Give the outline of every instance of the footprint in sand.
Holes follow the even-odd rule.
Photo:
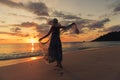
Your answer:
[[[60,77],[62,77],[64,74],[64,70],[59,68],[55,68],[54,70],[55,70],[57,75]]]

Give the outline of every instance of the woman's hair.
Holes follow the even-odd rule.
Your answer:
[[[58,23],[58,19],[57,18],[53,18],[55,19],[48,21],[48,24],[51,25]]]
[[[55,17],[53,20],[53,23],[58,23],[58,21]]]

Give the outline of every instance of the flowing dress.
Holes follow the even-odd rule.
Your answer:
[[[48,50],[48,56],[52,59],[51,62],[58,61],[56,62],[61,62],[63,58],[62,55],[62,47],[60,37],[60,28],[55,26],[52,26],[52,30],[50,42]]]

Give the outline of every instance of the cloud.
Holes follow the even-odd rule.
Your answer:
[[[5,23],[5,21],[1,20],[0,19],[0,23]]]
[[[51,14],[55,17],[60,17],[64,19],[81,19],[81,18],[75,15],[70,14],[66,14],[61,11],[53,11],[53,14]]]
[[[108,12],[98,17],[101,18],[107,18],[112,17],[116,15],[120,14],[120,0],[114,0],[110,2],[111,3],[107,5],[107,6],[110,11],[111,12]]]
[[[20,26],[29,28],[28,27],[38,26],[38,24],[33,22],[23,22]]]
[[[22,27],[26,28],[30,28],[34,27],[33,30],[34,30],[41,34],[41,33],[45,33],[49,31],[50,25],[49,25],[46,23],[47,24],[43,23],[45,24],[40,24],[33,22],[24,22],[20,24],[14,24],[10,26],[15,26],[15,28],[11,28],[11,31],[14,32],[19,32],[17,33],[21,32],[21,28],[24,28]]]
[[[49,20],[47,19],[49,18],[45,17],[41,16],[43,17],[37,17],[33,19],[40,20]]]
[[[112,12],[120,12],[120,0],[117,0],[113,1],[113,3],[109,5],[109,8],[113,9],[112,10]]]
[[[117,6],[113,11],[117,12],[120,11],[120,6]]]
[[[113,10],[115,12],[119,12],[120,10],[120,1],[115,7]]]
[[[26,6],[25,8],[30,11],[38,15],[38,16],[43,15],[44,16],[48,16],[49,15],[48,12],[48,8],[44,3],[40,2],[29,2]]]
[[[20,2],[18,3],[16,3],[10,0],[0,0],[0,3],[4,4],[4,5],[14,8],[12,7],[17,8],[24,8],[24,4]]]
[[[48,8],[45,4],[46,3],[40,2],[30,2],[26,4],[20,3],[22,2],[17,3],[10,0],[0,0],[0,4],[1,3],[12,8],[18,8],[26,10],[35,14],[38,16],[48,16],[49,15],[48,12],[49,9]]]
[[[0,25],[0,27],[8,27],[10,25]]]
[[[104,31],[111,32],[120,31],[120,25],[116,25],[112,26],[108,28],[103,30]]]
[[[50,25],[46,24],[41,24],[37,26],[36,27],[36,31],[40,33],[45,33],[49,31],[50,27]]]
[[[113,12],[109,13],[106,13],[98,17],[101,18],[107,18],[120,14],[120,12]]]
[[[4,34],[14,36],[25,37],[29,37],[30,35],[29,34],[17,33],[4,32],[0,32],[0,34]]]
[[[13,28],[9,29],[13,32],[17,32],[15,33],[21,32],[21,28],[17,27],[15,28]]]
[[[37,23],[33,22],[24,22],[20,24],[14,24],[11,26],[18,26],[28,28],[39,26]]]
[[[95,16],[92,14],[87,14],[86,16],[91,17]]]
[[[100,28],[104,28],[104,25],[108,22],[110,22],[110,20],[111,19],[107,18],[99,21],[94,22],[93,24],[89,25],[89,28],[93,29]]]
[[[62,20],[60,23],[64,25],[67,25],[73,23],[73,22],[80,26],[85,26],[90,24],[96,21],[94,20],[88,19],[84,19],[83,18],[79,19],[69,20]]]
[[[0,40],[6,40],[8,39],[4,39],[0,38]]]
[[[28,18],[26,17],[30,18],[30,16],[22,15],[21,15],[14,13],[8,13],[8,15],[17,16],[21,17],[25,17]]]

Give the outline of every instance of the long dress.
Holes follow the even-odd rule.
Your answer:
[[[58,61],[56,62],[61,62],[63,58],[62,55],[62,47],[60,37],[60,28],[55,26],[52,26],[52,30],[50,42],[48,50],[48,56],[52,58],[53,60],[50,62]]]

